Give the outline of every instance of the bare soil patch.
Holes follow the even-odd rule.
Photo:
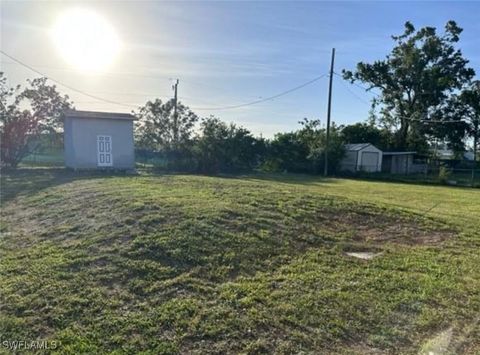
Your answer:
[[[353,241],[357,242],[392,243],[408,245],[435,245],[455,236],[457,232],[442,225],[428,225],[417,218],[397,217],[389,215],[374,213],[345,212],[329,216],[325,221],[328,228],[333,231],[347,233],[351,234]]]

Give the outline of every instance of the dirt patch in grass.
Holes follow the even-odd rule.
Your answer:
[[[454,230],[438,223],[428,225],[427,222],[413,216],[409,218],[405,216],[397,217],[386,214],[374,213],[362,213],[346,211],[344,213],[332,215],[325,219],[327,228],[338,233],[345,233],[349,235],[353,241],[360,242],[370,242],[374,244],[391,243],[410,245],[435,245],[453,237],[457,234]]]

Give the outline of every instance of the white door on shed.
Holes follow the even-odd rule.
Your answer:
[[[373,152],[363,152],[362,155],[361,166],[361,170],[369,172],[374,172],[378,171],[379,155],[379,153]]]
[[[97,137],[97,166],[113,166],[112,145],[112,140],[111,136],[99,135]]]

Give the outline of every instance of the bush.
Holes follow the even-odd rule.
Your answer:
[[[250,131],[232,124],[228,125],[214,117],[210,117],[203,120],[201,124],[201,133],[198,137],[193,148],[193,155],[198,164],[198,168],[201,172],[206,173],[251,171],[255,167],[259,166],[263,158],[265,147],[264,139],[258,139],[253,136]]]
[[[439,181],[443,183],[447,183],[451,175],[451,173],[445,166],[441,166],[439,170],[439,176],[438,174]]]

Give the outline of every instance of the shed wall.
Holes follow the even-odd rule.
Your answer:
[[[380,172],[382,164],[382,151],[375,147],[370,145],[359,151],[358,164],[357,169],[370,172]],[[376,160],[373,159],[373,154],[376,154]],[[365,158],[364,156],[365,153]]]
[[[97,168],[97,135],[106,135],[112,137],[112,144],[113,168],[124,169],[133,169],[135,164],[134,157],[133,126],[133,121],[129,120],[101,119],[79,118],[71,117],[66,120],[65,131],[65,159],[67,167],[76,168]]]

